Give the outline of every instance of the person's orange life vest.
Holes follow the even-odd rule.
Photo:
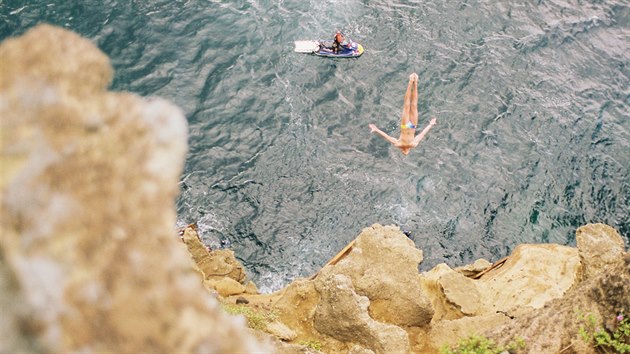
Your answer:
[[[341,33],[337,33],[335,37],[336,41],[340,44],[343,42],[343,37]]]

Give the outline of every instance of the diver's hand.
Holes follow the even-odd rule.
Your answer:
[[[428,124],[432,125],[432,126],[437,124],[437,121],[435,117],[433,117],[430,121],[430,123]]]
[[[379,130],[374,124],[369,124],[370,132],[371,133],[373,133]]]

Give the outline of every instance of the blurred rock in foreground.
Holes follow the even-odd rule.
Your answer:
[[[1,133],[0,188],[1,192],[0,297],[0,352],[124,352],[189,352],[228,353],[269,352],[268,348],[248,333],[242,320],[226,315],[203,286],[201,276],[193,270],[191,258],[173,230],[175,222],[174,201],[187,147],[187,126],[182,112],[170,103],[157,99],[145,99],[132,94],[107,92],[113,73],[108,58],[90,42],[71,32],[47,25],[39,25],[20,37],[4,41],[0,46],[0,101]]]

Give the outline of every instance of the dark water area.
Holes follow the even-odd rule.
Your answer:
[[[216,248],[226,239],[262,291],[276,290],[295,278],[312,274],[364,229],[374,223],[394,224],[410,232],[417,247],[424,251],[423,270],[443,262],[456,267],[482,257],[494,261],[506,255],[519,243],[555,243],[575,246],[575,229],[585,223],[600,222],[613,226],[630,242],[630,6],[627,1],[421,1],[298,0],[284,1],[0,1],[0,39],[18,35],[41,21],[59,25],[89,37],[109,56],[116,71],[112,89],[168,98],[185,111],[189,124],[189,152],[180,185],[181,194],[177,201],[178,226],[197,221],[205,243]],[[436,116],[438,124],[407,157],[368,130],[368,122],[397,137],[408,75],[418,72],[420,127]],[[293,40],[331,38],[337,28],[365,47],[365,54],[359,59],[325,59],[293,52]]]

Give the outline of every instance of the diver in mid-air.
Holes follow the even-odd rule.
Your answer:
[[[436,118],[432,118],[428,124],[419,135],[415,136],[415,130],[418,120],[418,113],[417,109],[418,101],[417,91],[418,75],[413,72],[409,77],[409,82],[404,100],[404,104],[401,121],[401,129],[400,136],[397,140],[382,131],[373,124],[368,124],[372,133],[375,132],[401,150],[404,155],[408,155],[411,149],[417,146],[420,142],[433,126],[437,124]]]

